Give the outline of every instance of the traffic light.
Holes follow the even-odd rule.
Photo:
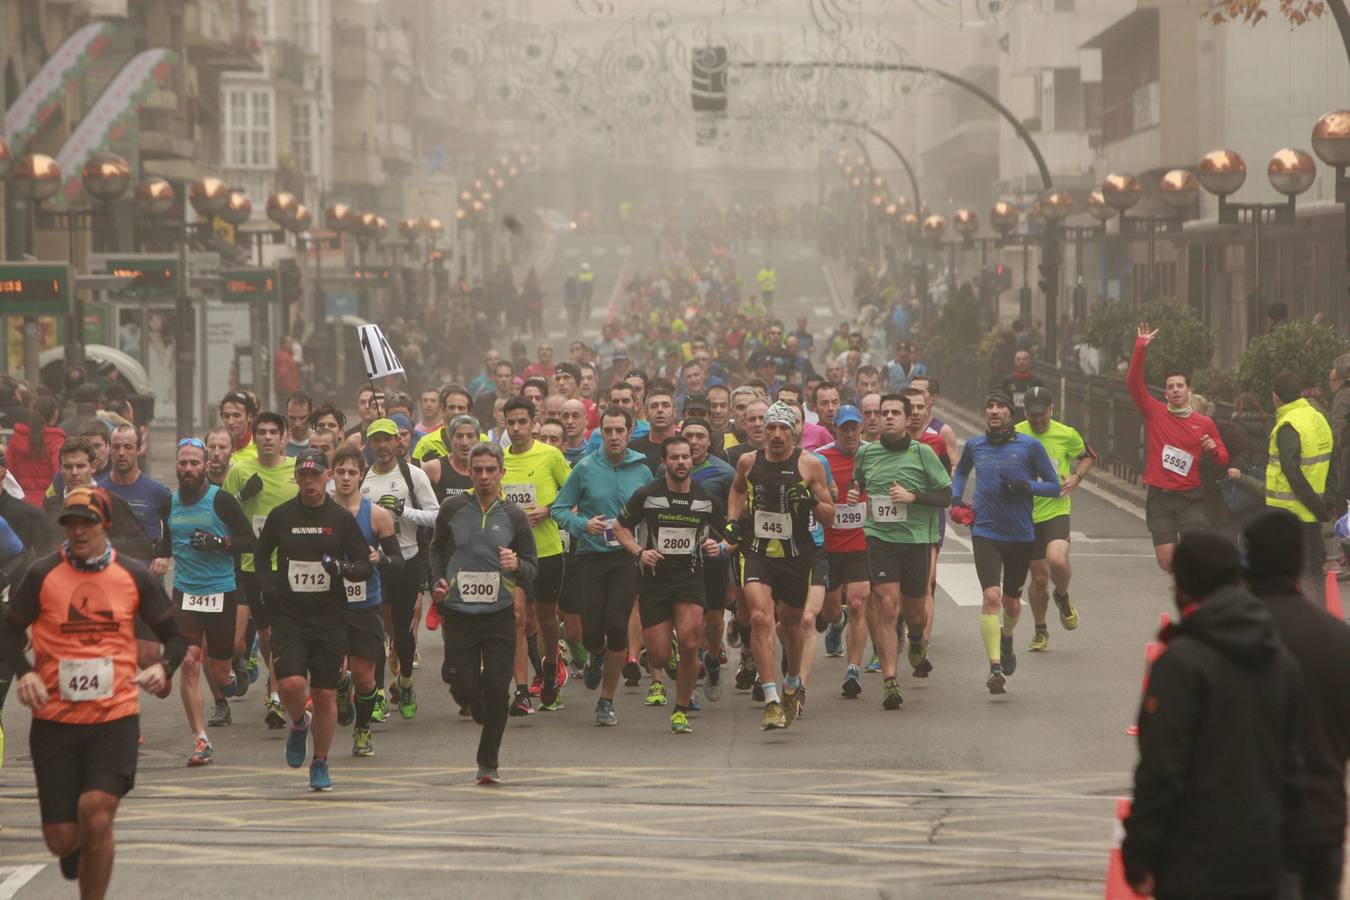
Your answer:
[[[999,292],[1010,290],[1013,284],[1013,276],[1010,268],[1004,264],[998,263],[994,269],[993,282],[995,291]]]
[[[691,62],[692,93],[691,98],[693,111],[697,113],[725,113],[727,109],[727,80],[728,54],[725,46],[705,46],[694,50]]]

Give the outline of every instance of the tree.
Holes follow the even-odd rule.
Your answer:
[[[1132,304],[1117,300],[1107,301],[1096,305],[1089,316],[1086,331],[1087,342],[1105,353],[1111,369],[1132,350],[1138,323],[1147,322],[1160,327],[1160,333],[1150,346],[1146,360],[1145,379],[1149,384],[1160,384],[1165,372],[1175,370],[1194,374],[1209,365],[1214,349],[1213,335],[1188,303],[1169,298],[1159,298],[1143,304]]]
[[[1290,371],[1299,376],[1301,383],[1309,385],[1322,385],[1337,356],[1350,352],[1350,341],[1337,336],[1331,328],[1314,324],[1305,320],[1295,320],[1252,340],[1239,361],[1235,385],[1239,392],[1250,392],[1267,402],[1275,376],[1284,371]]]
[[[1345,0],[1218,0],[1209,12],[1212,21],[1217,24],[1229,21],[1241,21],[1254,25],[1267,18],[1271,9],[1276,9],[1281,16],[1296,27],[1320,17],[1329,10],[1335,20],[1345,48],[1348,62],[1350,59],[1350,11]]]

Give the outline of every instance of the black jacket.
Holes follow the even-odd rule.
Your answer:
[[[1297,584],[1255,584],[1251,587],[1270,609],[1279,637],[1302,668],[1304,688],[1300,710],[1300,744],[1303,767],[1298,779],[1299,803],[1297,815],[1285,834],[1293,846],[1316,848],[1342,845],[1347,822],[1346,765],[1350,758],[1350,629],[1297,591]]]
[[[1140,733],[1133,806],[1122,847],[1127,877],[1135,885],[1152,872],[1160,897],[1229,898],[1275,895],[1280,867],[1281,829],[1291,816],[1297,765],[1298,704],[1303,682],[1296,662],[1277,638],[1271,613],[1259,599],[1239,587],[1218,590],[1162,636],[1168,648],[1153,665],[1138,721]]]

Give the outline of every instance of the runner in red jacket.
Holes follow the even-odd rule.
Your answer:
[[[1147,487],[1146,522],[1151,535],[1157,561],[1163,571],[1170,573],[1172,558],[1180,534],[1205,527],[1199,460],[1201,454],[1208,453],[1220,467],[1227,465],[1228,454],[1213,420],[1191,410],[1189,377],[1181,371],[1169,371],[1164,378],[1165,403],[1152,397],[1144,382],[1145,349],[1158,333],[1157,329],[1150,330],[1148,323],[1141,323],[1127,375],[1127,383],[1132,397],[1142,416],[1147,442],[1144,482]]]

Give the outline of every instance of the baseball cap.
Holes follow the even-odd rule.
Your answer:
[[[367,428],[366,435],[368,438],[378,434],[384,434],[397,437],[398,432],[398,428],[395,422],[391,419],[386,417],[377,419],[371,422]]]
[[[406,431],[413,431],[413,426],[412,420],[406,415],[401,413],[396,413],[389,417],[389,418],[399,430]]]
[[[1053,397],[1047,388],[1040,386],[1034,386],[1024,393],[1023,408],[1029,414],[1038,414],[1046,412],[1053,403]]]
[[[835,425],[837,426],[851,422],[859,424],[863,424],[863,419],[859,410],[856,406],[849,404],[845,404],[840,406],[835,416]]]
[[[71,490],[64,500],[63,509],[58,521],[63,525],[70,519],[81,519],[86,521],[102,523],[105,527],[111,525],[112,515],[112,506],[110,496],[104,488],[81,486]]]
[[[315,448],[307,448],[297,455],[294,468],[295,472],[310,471],[324,472],[329,468],[326,455],[322,450]],[[376,420],[380,422],[389,420]]]
[[[684,409],[685,416],[689,416],[691,409],[701,409],[706,411],[710,411],[710,402],[707,393],[697,392],[688,394],[685,400]]]

